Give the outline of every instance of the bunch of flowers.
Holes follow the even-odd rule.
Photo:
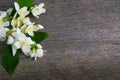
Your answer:
[[[49,37],[49,34],[45,32],[35,32],[37,31],[45,28],[40,24],[35,24],[35,22],[32,22],[28,16],[30,14],[31,14],[37,18],[39,18],[39,14],[40,15],[46,12],[46,9],[42,7],[44,7],[44,3],[40,3],[39,5],[35,5],[34,7],[31,7],[31,4],[35,1],[33,0],[19,0],[16,2],[14,2],[14,8],[11,8],[6,11],[0,11],[0,41],[6,41],[7,46],[5,48],[3,52],[2,63],[3,66],[10,75],[12,75],[13,74],[16,67],[19,61],[19,55],[18,51],[20,50],[25,54],[23,55],[30,56],[32,58],[37,59],[37,57],[42,57],[44,52],[43,48],[42,47],[39,43],[48,37]]]

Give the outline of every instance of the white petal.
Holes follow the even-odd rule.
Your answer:
[[[36,16],[34,17],[39,18],[38,14],[37,13],[36,9],[33,9],[32,12],[33,16]]]
[[[34,32],[30,31],[28,31],[28,33],[30,36],[34,36]]]
[[[31,54],[29,54],[31,51],[29,46],[23,46],[22,49],[23,53],[28,56],[29,55]]]
[[[14,5],[17,12],[20,8],[19,4],[16,2],[14,2]]]
[[[39,49],[43,47],[39,44],[37,44],[37,46]]]
[[[8,28],[4,28],[0,27],[0,40],[4,41],[6,38],[6,33],[9,29]]]
[[[33,15],[37,18],[39,18],[39,16],[37,15]]]
[[[7,21],[3,23],[3,26],[9,26],[10,25],[9,21]]]
[[[41,10],[36,11],[37,16],[38,15],[42,15],[41,14],[46,12],[46,9],[42,8],[39,9]]]
[[[26,16],[30,13],[28,10]]]
[[[26,38],[26,36],[22,33],[16,33],[18,32],[11,34],[17,39],[21,41],[25,40]]]
[[[23,10],[26,11],[27,11],[27,7],[23,7]]]
[[[30,44],[35,44],[34,40],[33,42],[32,39],[30,37],[25,40]]]
[[[21,32],[20,28],[16,28],[16,31],[18,34],[24,34],[22,33]]]
[[[17,55],[16,54],[17,49],[13,46],[12,47],[13,56]]]
[[[28,25],[33,25],[34,23],[35,22],[31,22],[29,17],[28,17],[24,19],[23,22]]]
[[[12,13],[13,9],[14,8],[9,8],[7,11],[8,14],[10,15]]]
[[[2,30],[0,30],[0,41],[5,41],[6,37],[6,32],[5,32]]]
[[[26,27],[26,25],[24,25],[20,28],[23,29],[27,28]]]
[[[35,56],[35,62],[37,60],[37,56]]]
[[[16,12],[13,17],[13,21],[17,16],[17,12]]]
[[[47,12],[46,11],[46,9],[42,8],[40,12],[43,13]]]
[[[23,16],[27,16],[29,13],[29,11],[27,11],[27,7],[22,7],[24,8],[21,8],[18,12],[19,15],[25,17]],[[21,10],[25,11],[23,12],[19,11]]]
[[[10,30],[7,28],[3,28],[5,27],[1,28],[0,29],[1,31],[2,29],[5,33]]]
[[[12,27],[16,27],[14,25],[14,21],[12,19],[11,23]]]
[[[45,52],[41,49],[38,49],[37,51],[37,55],[38,57],[42,57],[43,56],[43,52]]]
[[[45,4],[43,3],[41,3],[37,6],[40,8],[44,7]]]
[[[31,55],[31,58],[35,57],[35,53],[31,52],[30,57]]]
[[[38,26],[40,29],[44,29],[44,27],[43,26],[39,24]]]
[[[40,29],[44,29],[44,27],[43,26],[39,24],[40,25],[36,25],[34,28],[34,31],[38,31]]]
[[[34,16],[38,18],[40,17],[37,15],[41,15],[41,14],[46,12],[46,9],[42,8],[37,9],[36,7],[32,9],[32,12],[33,16]]]
[[[4,11],[0,11],[0,18],[3,18],[7,16],[7,13]]]
[[[11,36],[9,36],[7,42],[7,44],[13,44],[14,40],[15,39]]]
[[[18,41],[14,43],[13,46],[17,49],[19,49],[21,46],[20,41]]]

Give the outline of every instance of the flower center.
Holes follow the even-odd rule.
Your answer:
[[[23,8],[19,10],[20,15],[21,14],[25,14],[26,13],[24,9]]]
[[[33,31],[33,27],[31,25],[28,29],[28,31],[32,32]]]
[[[19,19],[22,23],[24,21],[25,17],[20,17]]]
[[[0,25],[4,23],[2,22],[4,22],[2,18],[0,18]]]
[[[10,29],[7,33],[7,37],[8,36],[12,35],[12,31]]]
[[[13,20],[14,26],[17,26],[18,24],[18,20],[16,19],[17,20]]]
[[[20,31],[23,33],[25,33],[25,28],[24,28]]]
[[[28,43],[25,41],[21,42],[22,47],[23,46],[26,46]]]

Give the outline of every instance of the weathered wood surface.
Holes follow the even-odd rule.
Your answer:
[[[41,44],[47,49],[47,53],[41,58],[36,61],[36,62],[23,56],[22,55],[20,63],[18,66],[16,70],[15,74],[12,78],[5,72],[4,68],[0,65],[0,80],[120,80],[120,0],[36,0],[35,4],[36,3],[44,2],[46,5],[47,13],[41,16],[39,20],[33,18],[37,23],[41,23],[42,24],[46,27],[46,31],[52,33],[52,37],[48,39],[44,42]],[[1,0],[0,3],[0,10],[5,10],[10,7],[12,6],[14,0]],[[0,43],[0,51],[2,51],[4,43]],[[0,57],[1,59],[1,55],[0,53]]]

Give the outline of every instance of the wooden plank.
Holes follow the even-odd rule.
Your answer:
[[[47,13],[41,16],[39,20],[34,18],[31,18],[37,22],[35,23],[40,23],[44,25],[46,29],[44,30],[52,33],[52,37],[42,43],[42,44],[45,48],[47,51],[44,56],[36,61],[36,62],[30,59],[23,56],[21,56],[21,60],[19,65],[18,66],[14,76],[11,78],[5,71],[1,65],[0,66],[0,80],[120,80],[120,26],[120,0],[36,0],[35,3],[38,3],[43,2],[46,4],[45,8],[47,9]],[[11,6],[14,0],[4,0],[0,2],[0,10],[5,10]],[[6,43],[0,43],[0,51],[2,51],[3,45]],[[0,60],[1,58],[1,53],[0,55]]]

